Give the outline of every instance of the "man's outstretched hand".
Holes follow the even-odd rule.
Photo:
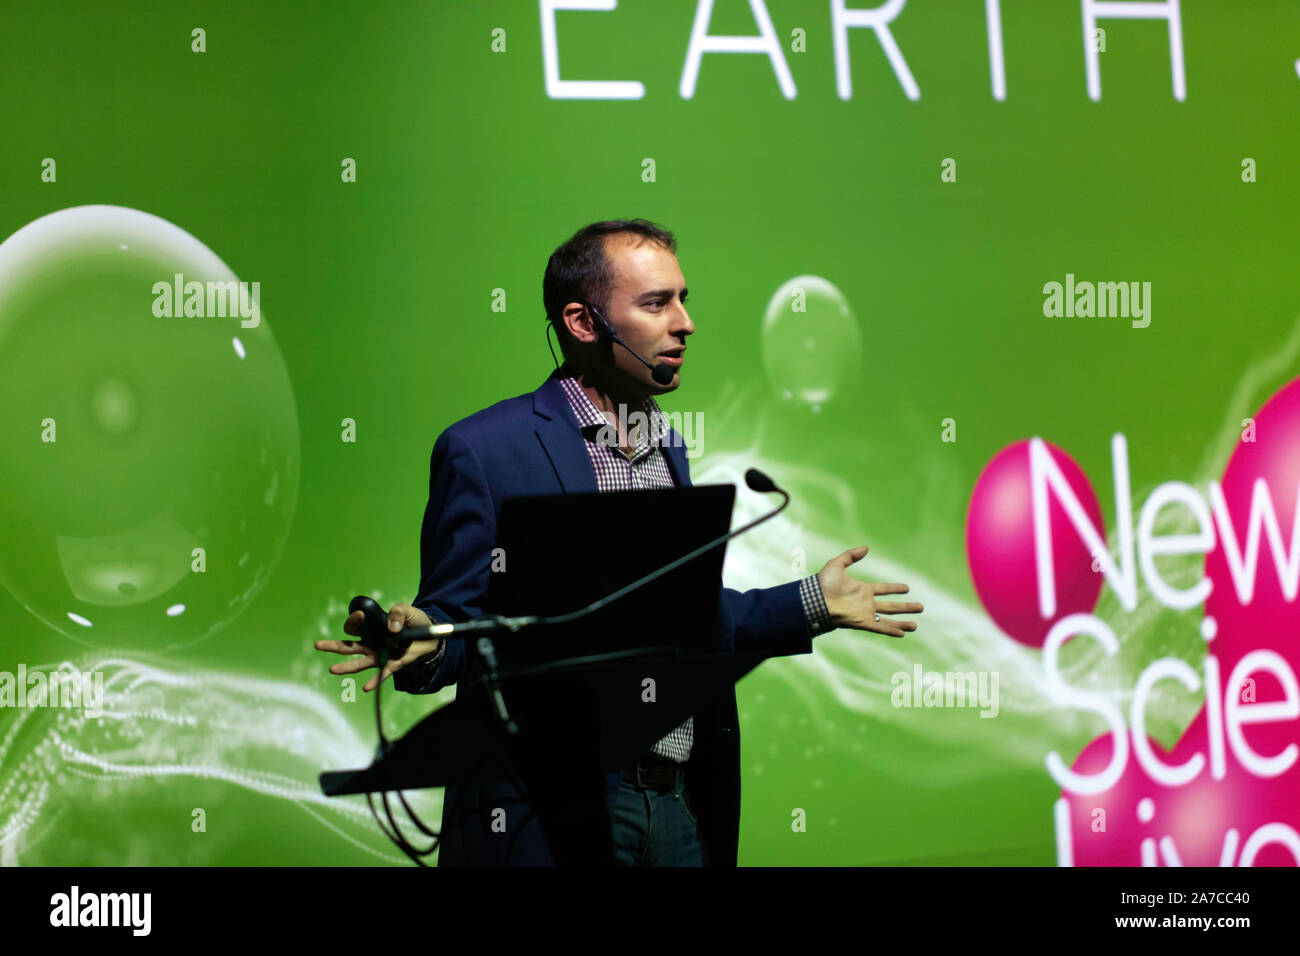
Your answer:
[[[878,595],[909,593],[909,587],[900,583],[874,583],[862,581],[847,575],[847,567],[865,557],[869,548],[864,545],[846,551],[827,562],[818,577],[832,622],[833,627],[865,630],[902,638],[905,632],[916,630],[917,624],[909,621],[896,622],[876,615],[922,613],[923,605],[917,602],[876,601]]]
[[[335,674],[350,674],[377,667],[377,658],[375,650],[355,641],[319,640],[313,645],[317,650],[346,655],[362,655],[358,658],[330,665],[329,672]],[[395,672],[437,652],[441,640],[414,640],[401,658],[389,660],[380,674],[373,675],[363,687],[363,692],[371,691]],[[423,611],[408,604],[398,603],[390,609],[387,616],[387,625],[390,632],[397,633],[407,626],[428,627],[434,623]],[[358,637],[364,634],[365,617],[362,611],[355,611],[344,622],[344,633]]]

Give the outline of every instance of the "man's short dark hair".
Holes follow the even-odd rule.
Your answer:
[[[604,251],[605,236],[621,234],[636,235],[656,242],[676,254],[677,241],[669,230],[642,218],[600,221],[583,227],[552,253],[544,274],[543,295],[547,318],[555,328],[563,352],[568,353],[570,337],[562,316],[564,305],[574,301],[591,303],[604,314],[608,313],[609,298],[615,279],[614,268]]]

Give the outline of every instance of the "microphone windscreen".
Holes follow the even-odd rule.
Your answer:
[[[764,473],[754,468],[749,468],[745,474],[746,485],[752,490],[763,493],[772,492],[777,490],[775,483]]]
[[[672,367],[663,363],[659,363],[652,368],[652,377],[657,384],[664,385],[670,385],[677,371]]]

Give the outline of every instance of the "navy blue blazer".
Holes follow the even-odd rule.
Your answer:
[[[506,498],[527,495],[597,492],[596,479],[583,436],[560,383],[558,369],[535,391],[496,403],[448,427],[437,439],[432,452],[429,496],[421,532],[421,580],[414,604],[436,622],[455,622],[478,618],[492,609],[484,609],[501,505]],[[538,821],[511,786],[474,784],[446,788],[439,865],[554,865],[554,861]],[[736,866],[740,812],[740,750],[738,714],[733,690],[726,701],[694,715],[694,744],[686,769],[686,784],[698,821],[707,865]],[[812,635],[799,594],[798,580],[775,587],[748,590],[721,589],[717,647],[721,650],[761,650],[775,656],[812,652]],[[461,679],[467,666],[465,642],[450,642],[437,670],[412,665],[394,676],[396,689],[412,693],[432,693]],[[662,447],[675,485],[691,486],[683,441],[675,434]],[[492,829],[494,807],[505,809],[508,838]],[[616,771],[606,778],[611,809],[619,791],[621,776]]]

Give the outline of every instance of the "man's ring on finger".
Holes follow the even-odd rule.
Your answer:
[[[879,622],[880,621],[880,617],[878,612],[876,613],[875,614],[875,622]]]

